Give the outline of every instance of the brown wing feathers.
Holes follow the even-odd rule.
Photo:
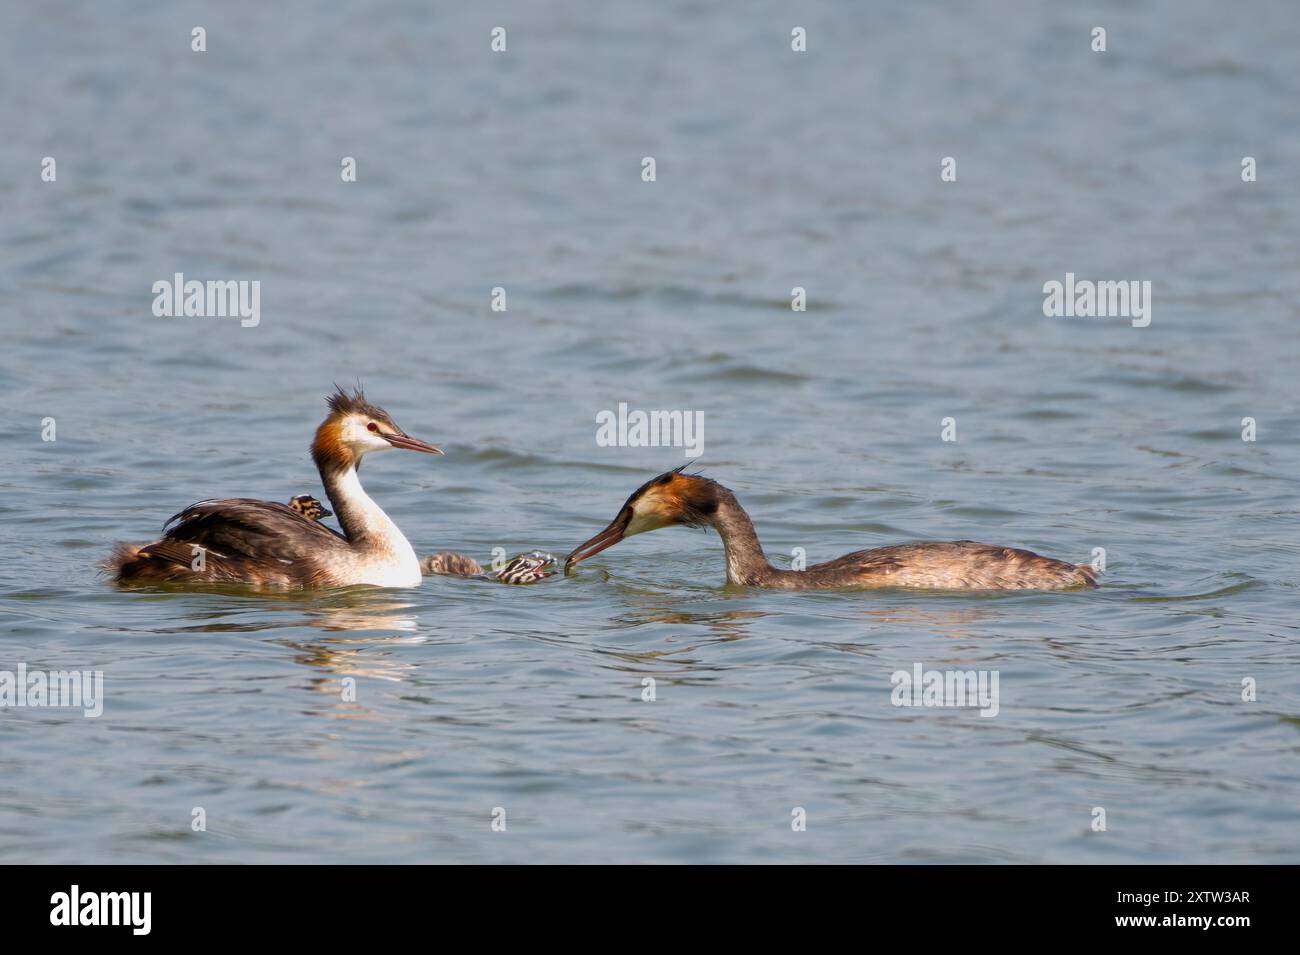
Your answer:
[[[343,537],[323,524],[306,518],[285,504],[248,498],[197,502],[167,520],[162,538],[141,547],[119,543],[105,568],[120,581],[246,582],[271,587],[314,585],[323,582],[318,554],[347,544]]]

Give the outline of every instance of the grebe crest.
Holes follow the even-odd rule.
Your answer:
[[[350,394],[339,389],[326,398],[331,413],[317,429],[311,448],[312,458],[321,472],[339,473],[349,468],[358,469],[364,456],[370,453],[398,448],[403,448],[441,455],[441,449],[412,438],[400,429],[385,410],[368,402],[359,389]]]

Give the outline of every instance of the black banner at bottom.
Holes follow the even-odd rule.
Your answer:
[[[767,933],[780,924],[873,939],[937,931],[950,943],[967,936],[957,928],[994,927],[1005,939],[1048,930],[1071,940],[1099,935],[1183,942],[1194,935],[1230,944],[1258,929],[1279,929],[1296,874],[1293,867],[832,867],[814,873],[786,868],[769,872],[656,870],[602,875],[591,885],[580,869],[533,886],[528,872],[426,871],[411,867],[7,867],[1,905],[6,942],[39,935],[40,940],[189,941],[256,940],[371,944],[435,918],[462,929],[485,928],[484,941],[498,941],[504,927],[596,934],[607,943],[666,932],[675,922],[715,924],[732,945],[754,927]]]

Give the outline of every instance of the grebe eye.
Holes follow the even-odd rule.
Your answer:
[[[367,429],[372,432],[376,432],[379,430],[377,423],[371,422],[367,424]]]

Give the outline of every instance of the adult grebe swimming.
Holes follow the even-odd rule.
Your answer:
[[[167,520],[162,538],[141,547],[119,543],[106,567],[119,583],[168,581],[196,583],[245,583],[264,588],[287,589],[357,585],[415,587],[422,579],[420,564],[409,542],[382,509],[364,492],[357,471],[364,455],[394,447],[441,455],[441,450],[404,433],[384,410],[368,403],[359,389],[350,395],[340,389],[327,399],[331,412],[317,430],[311,450],[329,499],[338,515],[342,534],[282,503],[249,499],[205,501],[193,505]]]
[[[571,552],[565,562],[566,573],[575,564],[635,534],[677,524],[695,527],[713,526],[724,543],[729,584],[791,589],[869,588],[890,587],[975,590],[1036,589],[1055,590],[1096,586],[1096,573],[1090,565],[1077,565],[1041,556],[1028,551],[965,541],[903,544],[860,551],[798,571],[775,568],[767,560],[750,519],[729,489],[703,476],[682,474],[679,468],[659,476],[640,487],[629,497],[613,521],[602,531]]]

